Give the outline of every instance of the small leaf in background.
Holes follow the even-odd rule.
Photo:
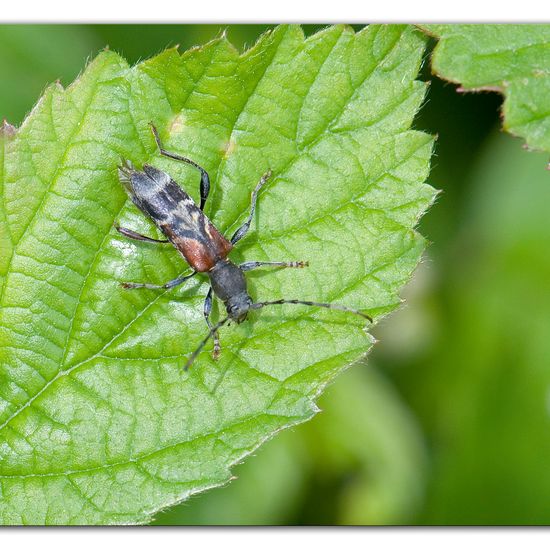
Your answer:
[[[434,190],[423,183],[428,173],[433,138],[409,128],[424,97],[425,85],[415,80],[424,53],[425,37],[407,26],[372,26],[356,34],[346,26],[332,27],[305,40],[300,27],[288,26],[263,35],[254,47],[240,55],[224,37],[180,55],[174,48],[132,68],[117,54],[103,51],[69,88],[51,85],[15,136],[2,136],[2,249],[9,252],[0,265],[0,492],[0,517],[5,524],[91,524],[147,522],[161,509],[230,479],[232,466],[281,429],[308,419],[316,412],[315,398],[339,371],[366,354],[372,342],[362,322],[343,313],[286,306],[256,313],[245,323],[222,331],[222,358],[214,363],[205,349],[189,373],[182,373],[183,360],[206,334],[202,305],[208,286],[202,277],[171,291],[123,291],[120,281],[165,282],[188,269],[174,249],[127,241],[113,230],[113,221],[154,237],[155,229],[126,198],[115,170],[122,156],[139,166],[148,161],[167,171],[197,199],[198,179],[195,170],[158,156],[147,122],[155,121],[167,148],[189,156],[209,170],[214,186],[205,211],[225,234],[230,234],[247,216],[251,192],[262,173],[270,167],[275,175],[260,197],[254,228],[232,255],[234,260],[310,260],[309,269],[250,273],[251,296],[264,300],[286,297],[337,302],[367,310],[377,319],[400,305],[399,291],[418,262],[425,243],[413,228],[434,197]]]
[[[503,109],[504,128],[515,135],[523,137],[530,147],[550,151],[550,25],[498,25],[464,25],[449,24],[445,25],[422,25],[423,29],[438,38],[439,42],[432,55],[432,68],[438,76],[460,84],[464,90],[489,90],[501,92],[505,97]]]

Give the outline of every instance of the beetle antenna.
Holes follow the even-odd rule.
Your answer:
[[[184,367],[184,371],[188,371],[191,366],[210,338],[212,338],[219,328],[220,328],[229,321],[229,316],[218,322],[218,323],[212,327],[207,335],[189,358],[186,363]]]
[[[344,311],[352,313],[367,319],[372,323],[373,321],[372,317],[358,310],[346,307],[342,305],[298,300],[283,300],[261,302],[255,303],[250,306],[250,309],[259,309],[269,305],[292,304],[311,306]]]

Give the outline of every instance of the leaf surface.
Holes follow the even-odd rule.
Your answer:
[[[410,127],[424,96],[425,85],[416,79],[426,40],[409,26],[372,26],[356,34],[345,26],[332,27],[305,40],[300,27],[284,26],[262,36],[254,47],[241,55],[223,38],[181,54],[171,49],[132,68],[116,53],[103,51],[68,89],[51,85],[16,134],[5,125],[0,149],[2,253],[0,270],[0,516],[5,524],[95,524],[148,522],[156,512],[199,491],[228,482],[232,466],[280,429],[308,419],[316,412],[315,397],[334,376],[366,353],[373,342],[360,319],[341,312],[291,306],[267,308],[221,333],[222,357],[214,362],[207,347],[187,374],[180,367],[207,332],[201,307],[208,288],[206,277],[197,277],[172,291],[122,290],[120,281],[164,282],[189,270],[173,248],[127,240],[113,230],[113,221],[146,235],[159,236],[154,227],[128,200],[116,175],[121,157],[141,166],[146,161],[167,171],[197,200],[199,176],[193,168],[159,156],[147,122],[155,122],[167,149],[187,155],[207,169],[214,184],[205,211],[223,233],[229,236],[247,217],[251,190],[268,167],[275,175],[260,195],[253,228],[232,254],[232,260],[310,260],[309,269],[250,272],[249,290],[254,299],[294,298],[335,302],[359,308],[378,318],[400,305],[399,293],[418,261],[425,243],[413,228],[435,195],[426,183],[433,138]]]

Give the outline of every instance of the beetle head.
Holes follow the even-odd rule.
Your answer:
[[[245,292],[231,297],[225,304],[229,318],[237,323],[240,323],[246,320],[250,307],[253,302],[250,296]]]

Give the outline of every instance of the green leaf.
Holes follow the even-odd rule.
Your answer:
[[[172,291],[122,290],[120,281],[164,282],[189,269],[174,249],[126,240],[113,230],[113,221],[155,237],[154,225],[129,202],[116,175],[121,156],[140,166],[147,161],[167,171],[197,199],[197,170],[159,156],[147,122],[155,121],[167,148],[189,156],[208,170],[214,185],[205,212],[228,235],[247,217],[251,190],[268,167],[275,175],[260,196],[253,229],[232,254],[233,260],[310,260],[309,269],[249,273],[249,290],[255,299],[297,298],[338,302],[363,309],[378,318],[401,304],[398,293],[418,261],[425,242],[412,228],[434,197],[434,190],[425,184],[433,138],[409,128],[424,96],[425,84],[415,81],[426,41],[417,31],[404,26],[370,27],[355,35],[347,26],[332,27],[305,40],[300,27],[284,26],[262,36],[254,47],[241,55],[223,38],[180,55],[174,48],[131,69],[116,53],[102,52],[67,90],[51,86],[14,137],[3,137],[2,194],[2,241],[0,323],[0,516],[5,524],[88,524],[145,522],[163,508],[230,479],[231,467],[279,430],[310,418],[316,412],[315,397],[336,374],[365,354],[373,342],[360,319],[341,312],[291,306],[267,308],[221,333],[222,358],[216,363],[205,349],[187,374],[180,367],[206,333],[202,307],[208,280],[198,277]]]
[[[550,151],[550,24],[532,25],[484,25],[424,25],[424,29],[436,36],[439,40],[432,57],[432,69],[441,77],[460,84],[463,89],[475,91],[488,90],[501,92],[505,97],[503,109],[504,127],[507,131],[524,138],[530,147]]]

